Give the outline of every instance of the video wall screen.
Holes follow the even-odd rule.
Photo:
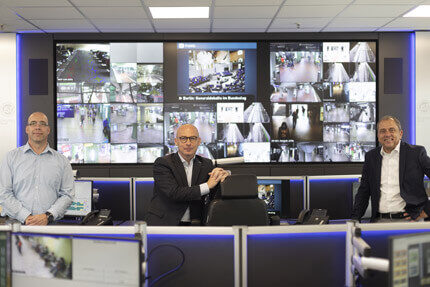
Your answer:
[[[197,153],[211,159],[243,156],[248,163],[319,162],[364,162],[364,154],[376,145],[376,42],[322,42],[240,42],[92,43],[56,43],[57,125],[57,149],[73,163],[84,164],[153,163],[156,158],[177,150],[174,144],[175,131],[184,123],[194,124],[199,130],[202,141]]]

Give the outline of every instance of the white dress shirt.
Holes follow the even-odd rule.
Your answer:
[[[380,198],[379,205],[379,213],[394,213],[401,212],[405,210],[406,203],[400,195],[399,174],[399,162],[400,144],[400,140],[395,149],[391,153],[387,153],[381,148],[382,161],[381,172]]]
[[[192,176],[193,168],[193,164],[195,157],[195,156],[191,159],[189,163],[178,153],[179,156],[184,166],[184,168],[187,178],[188,186],[191,187]],[[208,186],[207,183],[203,183],[199,185],[200,187],[201,196],[207,195],[210,191]],[[189,222],[191,221],[190,216],[190,208],[188,207],[185,212],[181,220],[183,222]]]

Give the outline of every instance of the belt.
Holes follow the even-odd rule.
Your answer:
[[[398,212],[396,213],[378,213],[378,217],[380,218],[391,219],[401,219],[405,218],[404,213],[405,212]]]

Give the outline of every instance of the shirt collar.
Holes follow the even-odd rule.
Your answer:
[[[386,153],[383,148],[382,146],[381,149],[380,153],[383,157],[384,156],[392,154],[392,152],[396,152],[399,153],[400,151],[400,145],[401,141],[399,141],[399,143],[397,145],[391,153]]]
[[[36,154],[31,147],[28,142],[23,146],[23,152],[25,153],[29,151],[30,150],[34,153]],[[42,153],[40,154],[48,153],[48,152],[52,154],[52,150],[49,145],[49,142],[46,147]]]
[[[194,156],[191,160],[189,164],[182,156],[181,156],[179,152],[177,153],[180,158],[181,162],[185,165],[189,165],[190,164],[194,161],[195,157],[195,154]]]

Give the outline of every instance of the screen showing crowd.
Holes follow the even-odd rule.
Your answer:
[[[270,72],[270,83],[257,82],[257,53],[257,43],[176,43],[173,49],[165,49],[166,43],[115,43],[94,44],[60,43],[56,44],[57,108],[57,149],[73,163],[153,163],[157,157],[176,151],[174,140],[176,129],[184,123],[192,123],[199,129],[202,142],[197,153],[210,159],[243,156],[246,162],[337,162],[364,161],[364,153],[375,146],[376,132],[376,42],[301,42],[267,43],[269,52],[266,56],[269,63],[266,74]],[[257,85],[270,86],[270,94],[257,94]]]

